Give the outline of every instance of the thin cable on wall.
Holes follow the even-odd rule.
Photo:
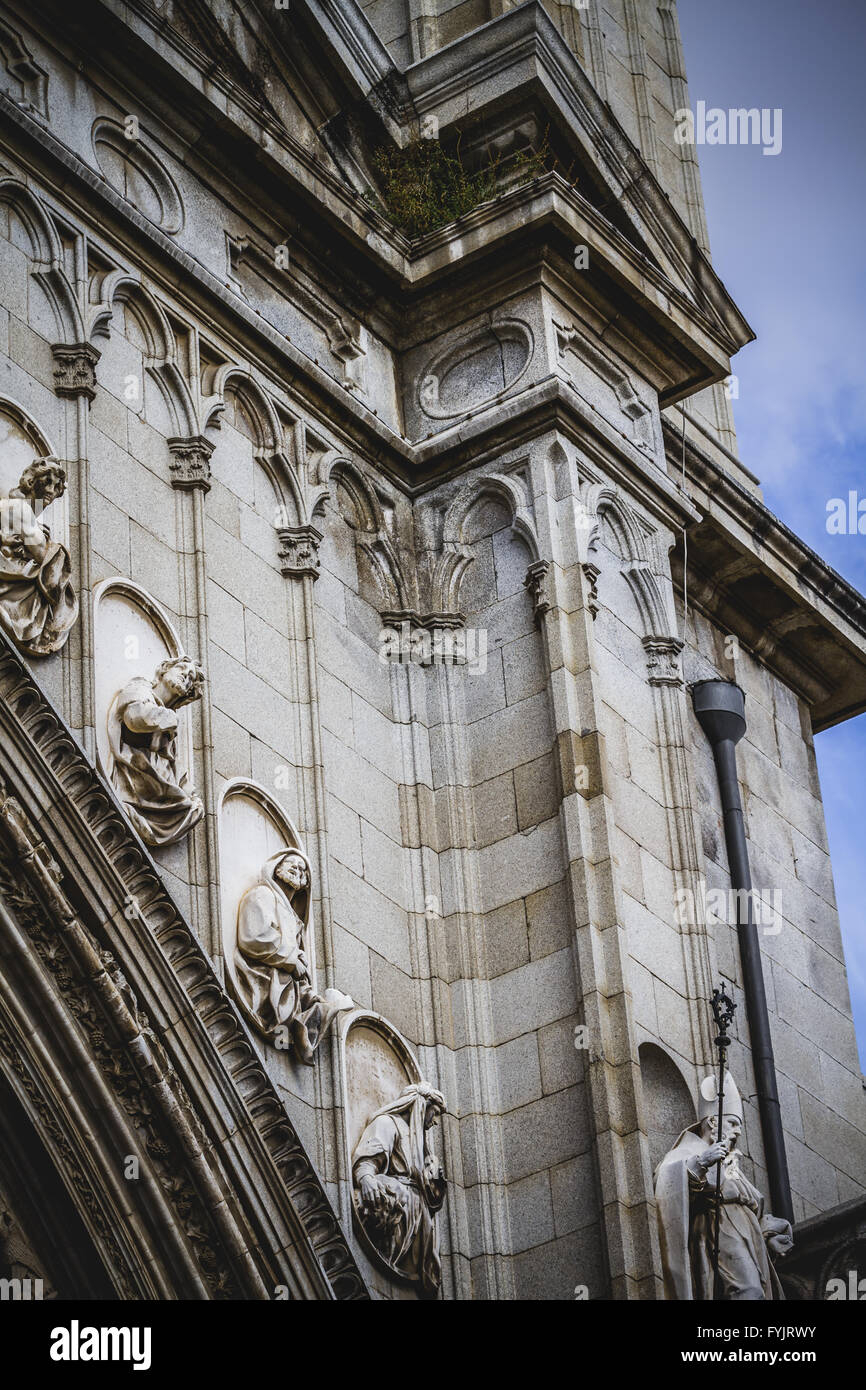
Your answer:
[[[687,575],[688,553],[687,528],[684,523],[683,528],[683,643],[685,644],[687,633],[688,601],[688,579]],[[681,489],[685,493],[686,441],[685,427],[686,423],[686,416],[684,408],[680,406],[682,418],[682,447],[681,470]]]

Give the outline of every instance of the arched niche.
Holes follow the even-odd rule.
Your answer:
[[[8,398],[0,397],[0,495],[7,496],[16,487],[23,472],[37,458],[56,455],[48,438],[20,405]],[[69,547],[69,506],[68,487],[61,497],[54,500],[39,516],[39,521],[50,529],[52,539]]]
[[[639,1056],[646,1122],[652,1170],[672,1147],[682,1131],[696,1121],[695,1106],[688,1086],[679,1068],[666,1051],[654,1043],[646,1042],[639,1046]]]
[[[103,117],[95,122],[92,133],[92,144],[95,161],[106,182],[147,219],[171,236],[183,229],[184,209],[177,187],[161,160],[148,149],[141,138],[127,139],[123,125]]]
[[[352,1157],[365,1128],[378,1109],[401,1094],[407,1086],[422,1080],[422,1074],[412,1049],[397,1029],[379,1014],[362,1009],[342,1016],[339,1035],[339,1050],[344,1102],[344,1133],[346,1168],[351,1183]],[[369,1239],[358,1216],[353,1201],[353,1224],[364,1251],[372,1261],[392,1279],[402,1283],[408,1283],[401,1274],[386,1262]]]
[[[184,654],[183,647],[171,622],[158,603],[140,586],[127,578],[112,578],[99,582],[94,589],[94,689],[97,752],[101,770],[110,780],[111,764],[107,716],[114,697],[133,677],[144,676],[151,680],[160,662]],[[188,711],[180,715],[178,734],[178,772],[192,774],[192,731]]]
[[[234,779],[226,784],[220,798],[218,818],[218,838],[221,893],[221,938],[227,981],[235,998],[248,1020],[257,1027],[256,1020],[245,1008],[243,994],[239,987],[235,959],[238,910],[243,895],[258,882],[263,865],[282,849],[297,849],[305,853],[301,838],[292,821],[265,789],[246,779]],[[312,979],[315,986],[314,931],[311,909],[308,927],[308,947]],[[311,896],[315,895],[317,884],[311,883]]]

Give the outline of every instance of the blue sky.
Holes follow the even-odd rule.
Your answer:
[[[782,153],[765,157],[758,146],[704,145],[698,148],[714,265],[759,338],[736,356],[733,368],[740,381],[734,407],[741,457],[762,480],[766,504],[853,585],[866,593],[866,535],[842,536],[827,534],[827,501],[853,490],[866,499],[866,114],[863,61],[866,44],[865,0],[825,0],[819,7],[804,0],[678,0],[691,106],[782,108]],[[866,714],[815,737],[861,1062],[866,1061]]]

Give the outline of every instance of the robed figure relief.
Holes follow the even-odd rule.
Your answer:
[[[783,1300],[784,1296],[772,1259],[783,1257],[793,1245],[791,1223],[767,1213],[762,1193],[741,1173],[738,1143],[743,1127],[742,1099],[729,1072],[725,1075],[723,1133],[718,1137],[718,1081],[710,1075],[701,1084],[700,1119],[684,1131],[656,1169],[655,1186],[661,1248],[667,1298],[678,1300],[712,1300],[714,1296],[713,1257],[714,1221],[718,1164],[722,1164],[719,1246],[720,1299],[731,1301]]]
[[[442,1166],[431,1144],[431,1130],[446,1108],[442,1094],[424,1081],[408,1085],[397,1098],[379,1108],[370,1118],[354,1151],[352,1166],[355,1206],[364,1232],[380,1256],[394,1272],[416,1284],[421,1298],[437,1298],[441,1282],[441,1266],[436,1216],[445,1201],[447,1185]]]
[[[158,666],[153,679],[134,677],[114,696],[107,717],[110,758],[109,776],[130,821],[148,846],[167,847],[182,838],[203,818],[203,801],[189,783],[188,773],[178,770],[178,710],[201,697],[205,674],[190,657],[181,656],[165,660]]]
[[[0,625],[25,653],[36,656],[49,655],[62,649],[78,615],[78,600],[72,583],[70,555],[64,545],[51,539],[49,528],[37,519],[42,511],[65,492],[66,474],[63,463],[50,456],[34,460],[23,473],[17,486],[0,499]]]
[[[352,997],[330,988],[319,994],[312,984],[308,939],[311,899],[311,877],[308,859],[299,849],[283,849],[270,857],[263,866],[257,883],[244,894],[238,907],[237,936],[234,963],[243,1004],[260,1030],[279,1046],[283,1035],[290,1042],[295,1057],[311,1065],[318,1046],[338,1012],[354,1008]]]

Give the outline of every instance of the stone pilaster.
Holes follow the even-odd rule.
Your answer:
[[[207,614],[207,577],[204,499],[211,486],[210,459],[214,446],[204,435],[168,438],[170,480],[177,493],[177,527],[187,651],[195,641],[198,659],[207,671],[209,646]],[[193,925],[213,958],[218,959],[221,941],[217,881],[216,793],[210,687],[206,684],[202,699],[198,704],[200,749],[205,807],[203,846],[198,831],[189,837],[190,882],[197,889],[193,895]]]
[[[91,596],[92,591],[90,521],[89,511],[90,483],[88,434],[89,408],[96,394],[96,365],[101,355],[99,350],[88,342],[70,344],[59,342],[52,345],[54,389],[58,397],[71,403],[67,408],[67,438],[69,442],[67,463],[71,522],[71,547],[79,578],[80,613],[76,640],[78,665],[77,692],[73,674],[73,663],[64,654],[65,676],[65,702],[72,724],[80,724],[84,746],[92,756],[95,752],[95,710],[93,680],[94,644],[92,625]]]

